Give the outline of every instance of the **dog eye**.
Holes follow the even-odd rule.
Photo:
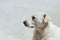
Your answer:
[[[35,16],[32,16],[32,19],[35,19]]]
[[[43,16],[45,19],[46,15],[46,14],[44,14]]]

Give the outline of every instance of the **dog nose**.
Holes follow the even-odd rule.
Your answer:
[[[25,26],[29,26],[28,25],[26,21],[23,21],[23,23]]]
[[[35,16],[32,16],[32,19],[35,19]]]

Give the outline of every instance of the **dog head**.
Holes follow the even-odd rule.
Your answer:
[[[39,27],[45,23],[46,23],[52,19],[48,16],[48,15],[44,13],[39,13],[41,14],[36,14],[29,17],[31,18],[26,19],[28,20],[23,21],[23,23],[26,27],[33,28],[36,26]]]

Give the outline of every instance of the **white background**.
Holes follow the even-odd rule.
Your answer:
[[[46,12],[51,16],[52,20],[56,25],[60,26],[60,1],[58,0],[0,0],[0,40],[31,40],[32,36],[31,38],[33,30],[33,29],[26,28],[23,24],[22,21],[23,23],[24,18],[26,18],[31,15],[38,12]]]

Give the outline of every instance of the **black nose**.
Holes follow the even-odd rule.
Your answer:
[[[32,19],[35,19],[34,15],[33,17],[32,15]]]
[[[26,21],[23,21],[23,23],[25,26],[29,26],[28,25]]]

